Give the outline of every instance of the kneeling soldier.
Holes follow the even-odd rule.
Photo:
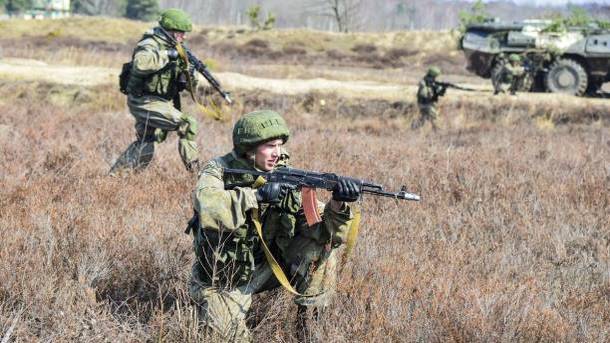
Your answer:
[[[267,183],[248,174],[223,173],[224,168],[243,169],[268,172],[287,165],[290,159],[283,147],[290,135],[284,119],[274,111],[258,111],[247,114],[236,123],[233,130],[233,151],[210,161],[203,167],[193,196],[194,216],[189,228],[193,232],[196,260],[193,266],[189,292],[199,307],[200,318],[213,337],[223,341],[251,341],[246,319],[253,294],[279,287],[278,279],[274,275],[269,257],[264,255],[270,251],[281,266],[299,295],[294,298],[299,307],[299,314],[304,316],[307,308],[322,309],[327,306],[336,281],[337,250],[345,241],[354,215],[352,209],[346,202],[356,201],[360,195],[360,185],[346,178],[340,178],[328,203],[319,205],[322,221],[310,227],[303,213],[301,191],[288,184],[271,182]],[[262,227],[262,237],[256,230]],[[263,238],[268,250],[262,245]]]

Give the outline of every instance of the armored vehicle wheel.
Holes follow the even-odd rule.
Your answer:
[[[584,94],[587,89],[588,80],[588,76],[585,70],[580,63],[571,59],[559,59],[554,62],[551,65],[545,79],[545,85],[548,91],[555,93],[562,93],[580,96]]]

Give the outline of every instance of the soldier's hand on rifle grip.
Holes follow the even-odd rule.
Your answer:
[[[178,59],[179,55],[177,50],[175,49],[170,49],[166,50],[167,55],[170,60],[170,61],[174,61]]]
[[[332,191],[332,199],[336,201],[349,202],[354,202],[358,200],[361,194],[361,186],[356,182],[352,180],[344,178],[340,178],[335,186]]]
[[[440,86],[437,92],[438,92],[439,96],[444,96],[446,92],[447,88],[448,87],[443,86]]]
[[[270,182],[265,184],[261,187],[256,190],[255,194],[258,202],[265,203],[276,204],[280,203],[282,199],[286,196],[289,191],[296,189],[296,187],[290,184],[274,182]]]

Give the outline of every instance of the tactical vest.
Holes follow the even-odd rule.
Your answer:
[[[251,219],[245,226],[231,232],[221,232],[199,227],[199,221],[196,214],[189,224],[187,231],[193,231],[193,241],[195,253],[206,276],[211,278],[206,281],[212,284],[235,285],[239,286],[249,282],[257,265],[261,264],[265,259],[259,238]],[[299,191],[293,191],[286,196],[280,204],[271,208],[263,203],[260,209],[261,215],[261,223],[264,228],[264,239],[274,252],[278,254],[294,236],[297,214],[301,207],[301,197]],[[246,188],[256,180],[250,175],[224,174],[223,179],[225,187],[236,184]],[[248,169],[242,160],[238,159],[231,153],[215,160],[222,166],[231,168]],[[216,259],[214,263],[210,263],[212,257]]]
[[[139,42],[132,56],[132,65],[126,88],[127,93],[139,97],[139,96],[150,95],[157,96],[169,100],[173,99],[180,91],[178,83],[179,76],[184,68],[182,60],[168,62],[163,68],[151,74],[145,75],[138,74],[134,69],[133,64],[133,59],[140,45],[143,41],[147,41],[147,43],[155,45],[155,49],[161,51],[173,48],[170,45],[154,33],[146,33]]]
[[[417,100],[418,104],[425,105],[429,105],[433,103],[438,99],[438,95],[435,87],[422,80],[419,85],[417,96]],[[430,94],[425,94],[427,90]]]

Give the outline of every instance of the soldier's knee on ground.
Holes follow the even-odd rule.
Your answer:
[[[188,140],[195,140],[198,132],[198,124],[195,118],[189,115],[183,114],[180,118],[182,122],[180,125],[178,132],[180,136]]]

